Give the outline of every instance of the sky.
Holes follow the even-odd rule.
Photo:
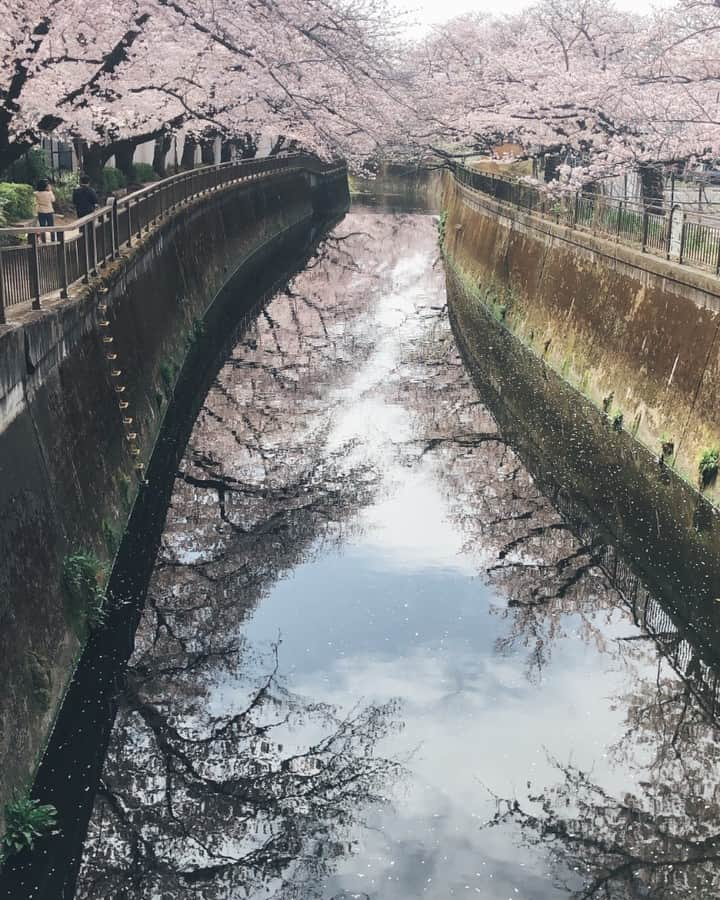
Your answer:
[[[473,11],[485,11],[491,14],[502,14],[516,12],[530,5],[529,0],[475,0],[403,0],[402,5],[413,12],[420,25],[426,27],[432,24],[444,21],[461,14]],[[668,0],[615,0],[615,5],[622,10],[644,12],[655,6],[661,6],[670,5]]]

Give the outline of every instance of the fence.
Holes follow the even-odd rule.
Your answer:
[[[48,228],[32,227],[0,228],[0,241],[27,237],[27,243],[10,246],[0,243],[0,324],[6,323],[6,308],[31,301],[33,309],[40,309],[42,298],[57,294],[67,299],[69,286],[86,281],[119,256],[122,247],[129,247],[163,219],[194,198],[231,185],[249,181],[277,173],[303,170],[312,174],[328,176],[345,172],[344,164],[324,164],[315,157],[298,154],[290,156],[231,162],[197,168],[172,176],[112,202],[70,225]]]
[[[466,187],[571,228],[589,231],[664,257],[685,264],[713,271],[716,275],[720,273],[720,219],[685,210],[677,203],[670,210],[663,209],[661,201],[645,206],[635,201],[587,193],[553,195],[532,186],[455,164],[453,168],[456,181]]]

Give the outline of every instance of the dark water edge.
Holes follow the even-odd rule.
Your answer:
[[[475,299],[448,267],[447,274],[450,321],[459,350],[487,407],[546,497],[571,525],[576,535],[593,549],[594,554],[624,598],[637,624],[657,639],[658,646],[712,717],[718,716],[718,675],[720,668],[720,516],[714,507],[624,432],[616,432],[608,418],[554,372]]]
[[[117,702],[156,557],[178,465],[207,392],[233,345],[264,303],[310,260],[327,231],[343,219],[341,215],[295,226],[255,252],[217,296],[205,315],[203,333],[191,348],[181,370],[157,442],[109,578],[107,593],[107,616],[103,625],[90,636],[70,683],[34,781],[30,797],[57,807],[59,833],[38,841],[33,851],[9,859],[0,875],[0,896],[12,900],[73,898],[83,843],[117,708]]]

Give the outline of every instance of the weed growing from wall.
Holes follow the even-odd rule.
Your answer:
[[[446,237],[447,219],[447,212],[443,211],[439,216],[437,225],[438,231],[438,243],[441,250],[443,251]]]
[[[27,798],[23,798],[7,804],[5,808],[6,832],[0,845],[0,862],[12,856],[25,850],[31,850],[39,838],[51,833],[56,833],[57,819],[57,809],[50,804],[44,805],[38,801]]]
[[[81,637],[86,628],[94,629],[103,623],[105,616],[104,606],[105,596],[103,588],[104,576],[104,567],[92,553],[80,552],[65,557],[62,570],[63,584],[68,602],[67,606],[70,622],[77,635]]]
[[[714,447],[703,450],[698,462],[698,468],[701,488],[707,487],[715,481],[720,467],[720,449]]]

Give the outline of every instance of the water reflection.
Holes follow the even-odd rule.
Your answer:
[[[470,893],[494,900],[562,897],[712,897],[716,892],[717,763],[714,703],[707,700],[713,672],[606,544],[554,495],[546,497],[483,405],[459,358],[448,323],[433,220],[429,217],[353,212],[322,247],[310,267],[268,305],[227,361],[201,412],[180,470],[85,849],[78,897],[192,897],[445,898]]]

